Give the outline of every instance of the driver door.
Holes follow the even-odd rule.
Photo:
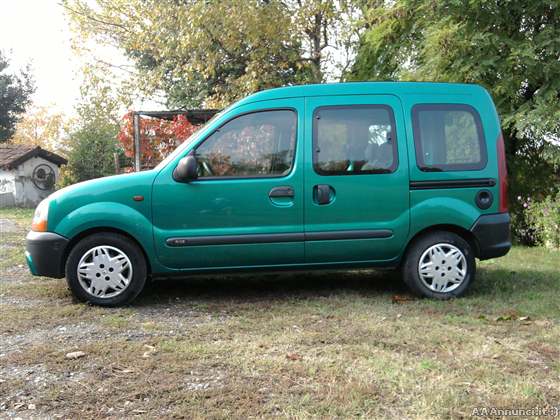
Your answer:
[[[251,104],[237,108],[217,122],[218,126],[205,135],[187,153],[195,154],[198,162],[198,179],[188,183],[176,182],[171,175],[178,159],[167,166],[158,174],[153,187],[153,218],[155,247],[160,262],[169,268],[183,270],[269,266],[304,263],[303,218],[303,148],[299,145],[303,140],[304,99],[291,99],[260,102],[258,110]]]

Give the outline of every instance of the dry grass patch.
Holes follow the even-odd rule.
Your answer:
[[[35,279],[14,265],[18,257],[11,254],[0,275],[0,417],[127,418],[227,418],[274,417],[453,418],[470,416],[475,406],[538,407],[560,404],[560,298],[560,254],[542,249],[514,248],[506,258],[480,263],[477,282],[465,298],[445,302],[411,299],[393,276],[368,270],[240,276],[205,276],[183,281],[154,282],[130,308],[103,309],[73,302],[64,280]],[[10,249],[18,249],[21,238],[16,234],[5,238]],[[12,219],[24,227],[31,213],[17,212]],[[84,358],[66,359],[67,352],[84,351]],[[0,211],[0,217],[11,217],[8,211]]]

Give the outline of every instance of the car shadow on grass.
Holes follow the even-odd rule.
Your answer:
[[[352,294],[358,296],[385,296],[389,299],[392,295],[406,293],[406,289],[397,272],[368,270],[344,271],[284,272],[278,273],[199,275],[190,277],[155,280],[149,284],[132,306],[139,306],[163,304],[178,300],[192,300],[212,302],[244,303],[263,300],[274,301],[283,301],[297,299],[303,299]]]
[[[348,298],[370,298],[374,301],[399,303],[417,301],[415,307],[446,312],[463,311],[499,312],[511,308],[534,315],[556,318],[560,312],[557,297],[560,291],[560,279],[556,270],[517,269],[513,270],[501,267],[480,267],[476,280],[463,298],[444,301],[425,299],[417,299],[410,295],[398,272],[373,270],[329,271],[204,275],[197,275],[192,277],[157,280],[149,284],[132,306],[139,309],[150,307],[154,308],[179,302],[192,302],[197,304],[226,305],[235,305],[256,303],[279,304],[302,300]]]

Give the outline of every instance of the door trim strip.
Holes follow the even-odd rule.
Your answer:
[[[374,230],[354,230],[332,231],[290,233],[268,234],[227,235],[213,236],[183,237],[174,237],[166,239],[166,244],[171,247],[222,245],[249,244],[270,243],[293,242],[335,240],[367,239],[384,238],[388,238],[392,236],[393,232],[388,229],[376,229]]]
[[[305,234],[305,240],[308,241],[337,240],[364,239],[387,238],[391,237],[393,233],[390,229],[376,229],[374,230],[355,230],[333,231],[307,232]]]
[[[175,237],[166,239],[166,244],[173,247],[192,246],[219,245],[250,244],[281,242],[296,242],[305,240],[303,232],[301,233],[262,234],[232,235],[209,236],[187,237]]]
[[[496,180],[493,178],[478,178],[474,179],[446,180],[413,181],[409,181],[410,190],[440,189],[459,188],[492,187],[496,185]]]

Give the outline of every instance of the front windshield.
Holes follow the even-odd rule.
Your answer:
[[[165,158],[153,169],[156,170],[160,170],[173,160],[185,150],[188,146],[199,138],[201,134],[205,131],[204,128],[210,124],[216,119],[223,114],[225,110],[216,114],[196,131]]]

